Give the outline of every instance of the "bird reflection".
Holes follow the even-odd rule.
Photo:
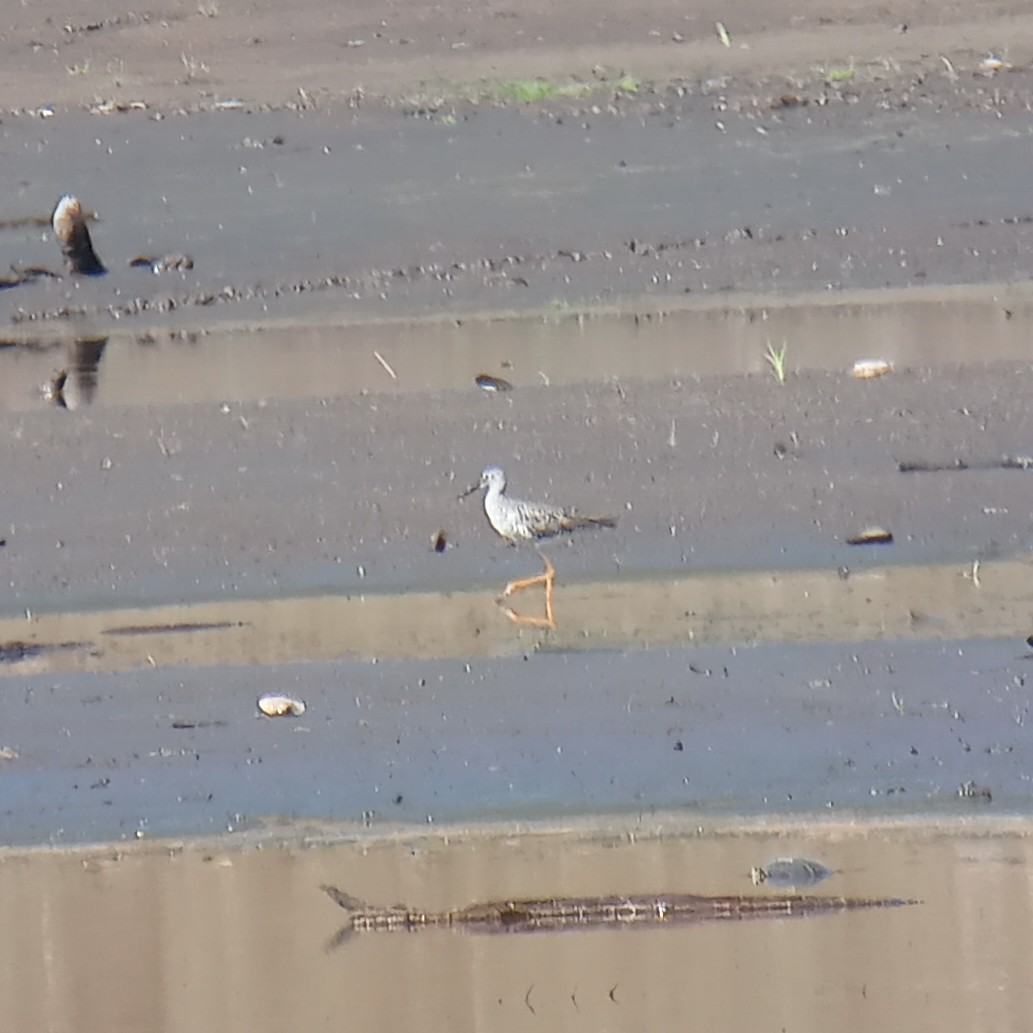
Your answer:
[[[56,373],[49,383],[49,389],[46,393],[52,402],[59,407],[73,410],[93,402],[98,382],[98,368],[108,341],[107,337],[78,338],[70,345],[67,365]]]

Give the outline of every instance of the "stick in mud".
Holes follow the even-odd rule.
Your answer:
[[[1004,469],[1033,470],[1033,456],[1005,456],[995,460],[980,460],[968,461],[961,458],[945,462],[917,460],[898,461],[898,471],[902,473],[932,473],[936,472],[981,471]]]

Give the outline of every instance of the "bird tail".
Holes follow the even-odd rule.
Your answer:
[[[582,516],[574,514],[565,517],[562,524],[564,530],[569,531],[591,527],[607,527],[611,528],[616,526],[617,518],[609,516]]]

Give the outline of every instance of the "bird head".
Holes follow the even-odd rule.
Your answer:
[[[497,466],[489,466],[483,470],[479,481],[473,484],[458,496],[462,499],[479,490],[490,490],[497,487],[498,492],[505,491],[506,481],[503,470]]]

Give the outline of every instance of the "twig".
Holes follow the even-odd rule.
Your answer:
[[[378,351],[374,350],[373,355],[378,362],[393,380],[397,381],[397,376],[394,370]]]
[[[969,461],[960,459],[944,462],[918,460],[898,461],[898,471],[903,473],[957,472],[955,471],[1008,469],[1027,470],[1033,469],[1033,456],[1012,456],[1006,455],[997,460],[981,460]]]

